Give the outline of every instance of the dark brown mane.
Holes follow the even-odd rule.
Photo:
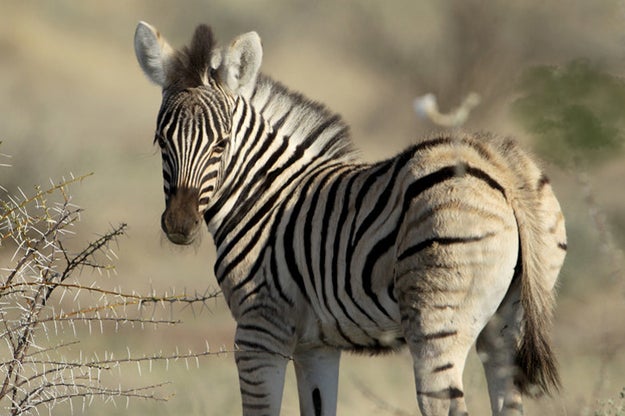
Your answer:
[[[170,86],[178,88],[191,88],[203,85],[202,79],[206,74],[210,75],[210,60],[211,52],[215,44],[213,33],[210,27],[204,24],[201,24],[197,26],[190,44],[177,51],[168,71]]]

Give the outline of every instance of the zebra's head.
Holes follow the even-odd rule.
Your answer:
[[[219,188],[223,175],[230,143],[234,107],[238,96],[249,96],[253,90],[262,58],[262,49],[259,36],[254,31],[237,37],[225,48],[216,48],[211,30],[206,24],[198,26],[189,46],[177,51],[173,50],[155,28],[144,22],[140,22],[137,27],[134,40],[135,51],[139,64],[150,80],[162,87],[162,104],[158,115],[155,139],[161,150],[163,165],[164,188],[166,207],[161,219],[161,227],[171,242],[178,244],[191,244],[198,233],[204,212],[210,207],[211,199]]]

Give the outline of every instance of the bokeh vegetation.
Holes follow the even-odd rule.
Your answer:
[[[367,161],[388,157],[439,128],[416,117],[411,107],[415,96],[435,93],[442,111],[455,107],[472,90],[482,97],[464,128],[513,135],[540,154],[566,215],[569,237],[569,255],[560,280],[555,337],[565,387],[559,396],[526,404],[527,414],[588,415],[614,409],[625,382],[625,278],[621,263],[612,260],[625,246],[625,192],[620,185],[625,171],[622,148],[622,76],[625,72],[625,13],[622,0],[579,1],[535,0],[521,2],[472,0],[379,2],[374,0],[270,1],[219,0],[209,1],[132,0],[127,2],[6,0],[0,4],[0,149],[13,158],[0,160],[0,200],[29,191],[36,184],[73,173],[96,172],[90,179],[72,189],[73,198],[82,206],[80,229],[64,245],[75,254],[117,222],[129,224],[117,247],[116,274],[97,281],[102,290],[124,289],[124,293],[172,294],[212,292],[216,284],[211,274],[214,252],[209,236],[197,247],[182,251],[162,241],[158,224],[163,205],[160,157],[150,144],[161,93],[144,78],[135,61],[131,38],[138,19],[152,22],[177,46],[187,42],[196,23],[211,23],[221,44],[243,31],[258,30],[264,42],[264,71],[343,115],[351,127],[355,143]],[[229,354],[199,359],[200,369],[181,360],[111,374],[113,386],[121,379],[131,387],[171,382],[166,391],[176,394],[166,403],[131,401],[128,407],[95,401],[87,411],[76,405],[74,414],[104,415],[237,414],[240,409],[235,365]],[[233,321],[220,298],[201,305],[166,311],[164,318],[184,321],[175,325],[109,328],[89,334],[87,326],[76,326],[80,344],[62,352],[67,360],[113,352],[116,357],[162,351],[205,351],[207,342],[212,351],[230,350],[233,338]],[[339,414],[416,414],[410,359],[405,352],[391,357],[345,357],[341,369]],[[488,413],[485,383],[475,355],[471,355],[465,379],[469,408],[474,415]],[[298,408],[293,373],[288,374],[283,415],[296,414]],[[0,268],[14,268],[15,245],[0,247]]]
[[[577,59],[564,66],[538,66],[527,69],[522,75],[519,84],[519,91],[523,96],[515,101],[512,109],[526,129],[533,135],[536,148],[543,157],[569,168],[579,168],[580,162],[587,165],[603,163],[609,157],[618,157],[625,141],[625,80],[604,71],[597,65],[585,59]]]

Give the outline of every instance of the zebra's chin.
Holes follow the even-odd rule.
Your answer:
[[[191,218],[192,219],[185,218],[185,220],[173,223],[162,219],[162,229],[168,240],[172,243],[178,245],[191,245],[197,240],[200,233],[200,220]]]
[[[197,232],[196,232],[189,235],[180,233],[165,233],[169,241],[174,244],[179,245],[190,245],[195,242],[196,238]]]

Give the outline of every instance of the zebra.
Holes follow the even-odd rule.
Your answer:
[[[173,244],[192,244],[204,221],[216,245],[215,276],[236,323],[235,354],[243,415],[279,415],[287,363],[293,360],[301,415],[335,415],[341,351],[375,354],[396,351],[406,344],[412,357],[417,401],[423,415],[467,415],[462,380],[466,357],[474,342],[484,366],[493,415],[522,415],[522,395],[557,392],[560,382],[550,335],[554,303],[554,286],[567,249],[564,219],[550,183],[534,160],[512,140],[490,134],[457,132],[424,138],[389,160],[363,163],[352,144],[347,126],[338,115],[260,72],[263,50],[257,32],[238,35],[228,46],[218,47],[209,26],[199,24],[188,46],[175,51],[153,26],[140,21],[134,36],[136,58],[149,79],[162,88],[162,103],[158,113],[154,140],[162,152],[165,204],[160,227]]]

